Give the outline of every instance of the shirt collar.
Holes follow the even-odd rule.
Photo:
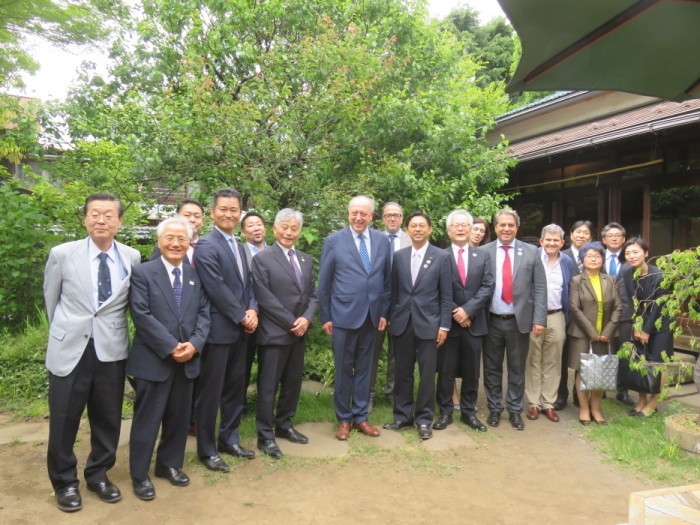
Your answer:
[[[510,244],[506,244],[502,243],[498,238],[497,241],[497,247],[506,246],[510,246],[508,247],[514,248],[515,244],[515,240],[513,240]]]
[[[174,268],[179,268],[180,270],[180,275],[184,274],[183,273],[182,262],[178,266],[174,266],[161,255],[161,259],[166,268],[167,271],[169,275],[172,275],[172,272]]]
[[[91,237],[88,236],[88,252],[89,260],[95,260],[102,251],[94,242]],[[105,252],[108,256],[111,261],[117,261],[117,256],[116,245],[114,241],[113,241],[109,249]]]
[[[415,247],[411,246],[411,256],[414,257],[417,253],[421,258],[424,257],[429,245],[427,242],[424,246],[417,250]]]
[[[279,242],[275,241],[275,245],[276,243],[280,249],[281,249],[286,256],[289,256],[289,251],[291,250],[295,250],[295,256],[296,254],[296,250],[295,245],[288,249],[281,245]]]
[[[360,234],[363,234],[366,240],[367,239],[369,238],[369,228],[367,228],[362,232],[357,232],[353,229],[350,226],[350,229],[353,235],[353,238],[356,239],[358,238]]]
[[[230,242],[231,241],[236,242],[236,238],[233,235],[226,233],[223,231],[217,226],[215,226],[215,229],[220,232],[222,236],[224,236],[225,239]]]

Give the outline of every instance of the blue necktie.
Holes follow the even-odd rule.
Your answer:
[[[108,300],[112,293],[111,276],[107,262],[108,254],[102,251],[98,256],[100,260],[98,268],[98,307]]]
[[[617,257],[616,255],[612,255],[610,262],[609,270],[609,274],[614,277],[618,276],[617,275]]]
[[[174,276],[173,285],[173,290],[177,311],[180,312],[182,304],[182,283],[180,279],[181,270],[178,268],[173,268],[172,272]]]
[[[361,234],[358,236],[360,241],[359,248],[359,252],[362,263],[365,270],[369,275],[370,269],[370,261],[364,234]]]

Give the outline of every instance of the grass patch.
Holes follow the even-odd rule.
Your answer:
[[[684,485],[697,482],[700,477],[700,463],[697,456],[686,452],[664,439],[664,417],[676,413],[690,412],[690,410],[679,403],[670,404],[667,412],[659,413],[650,418],[645,419],[627,416],[628,407],[606,399],[603,403],[604,412],[610,424],[606,426],[590,425],[582,435],[596,444],[597,449],[605,454],[610,460],[631,472],[648,478],[656,482],[671,486]]]

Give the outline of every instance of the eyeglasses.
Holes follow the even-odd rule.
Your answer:
[[[467,223],[452,223],[450,227],[457,230],[458,229],[467,229],[471,226]]]
[[[615,239],[622,238],[623,236],[622,234],[618,233],[608,233],[604,236],[607,238]]]
[[[589,253],[584,256],[584,258],[591,259],[596,260],[594,259],[598,259],[602,260],[603,258],[600,254],[596,253]]]
[[[401,214],[393,213],[388,213],[383,215],[383,218],[390,219],[399,219],[403,216]]]
[[[163,239],[166,243],[171,244],[172,244],[176,243],[180,245],[187,244],[191,241],[187,238],[182,236],[176,236],[168,235],[163,237]]]

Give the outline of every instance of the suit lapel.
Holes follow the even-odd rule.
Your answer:
[[[216,229],[211,234],[215,236],[214,238],[219,242],[220,248],[224,251],[230,262],[232,266],[234,271],[238,276],[240,281],[243,282],[242,276],[240,274],[235,256],[231,248],[230,244],[223,234]],[[242,260],[242,264],[245,264],[244,255],[241,251],[244,250],[240,244],[236,247],[239,251],[239,255]]]
[[[597,301],[597,297],[594,290],[588,274],[584,272],[584,273],[580,274],[582,275],[582,283],[585,288],[590,295]]]
[[[433,247],[429,243],[427,249],[422,261],[414,284],[414,289],[418,286],[424,274],[429,271],[429,270],[434,258]]]
[[[181,312],[185,311],[193,295],[197,275],[193,268],[185,263],[183,266],[183,279],[182,284],[183,288],[182,295],[182,301]],[[173,295],[173,303],[174,301],[174,293]]]
[[[364,270],[364,267],[361,260],[358,249],[355,243],[354,234],[350,227],[349,227],[344,230],[346,233],[346,244],[348,244],[348,248],[352,254],[353,258],[355,259],[357,264]],[[375,243],[373,242],[372,245],[373,251]],[[368,231],[369,234],[369,228]]]
[[[95,299],[93,295],[93,288],[91,274],[91,262],[89,259],[88,242],[88,238],[86,238],[78,244],[77,256],[72,258],[71,259],[75,269],[77,277],[85,293],[88,302],[93,310],[95,310]]]
[[[523,247],[521,241],[515,240],[512,251],[513,261],[513,281],[516,277],[523,257]]]
[[[167,302],[173,313],[178,314],[171,282],[165,266],[161,260],[160,264],[154,265],[155,267],[153,271],[154,280],[156,284],[161,290]],[[184,281],[183,283],[183,306],[184,304]],[[184,280],[184,272],[183,274],[183,282]]]
[[[279,264],[288,276],[297,286],[299,289],[299,284],[290,262],[286,255],[284,250],[276,244],[275,244],[269,249],[273,250],[273,255]],[[301,257],[299,256],[299,252],[295,250],[297,257],[301,263]],[[300,269],[303,273],[303,271],[300,264]]]

